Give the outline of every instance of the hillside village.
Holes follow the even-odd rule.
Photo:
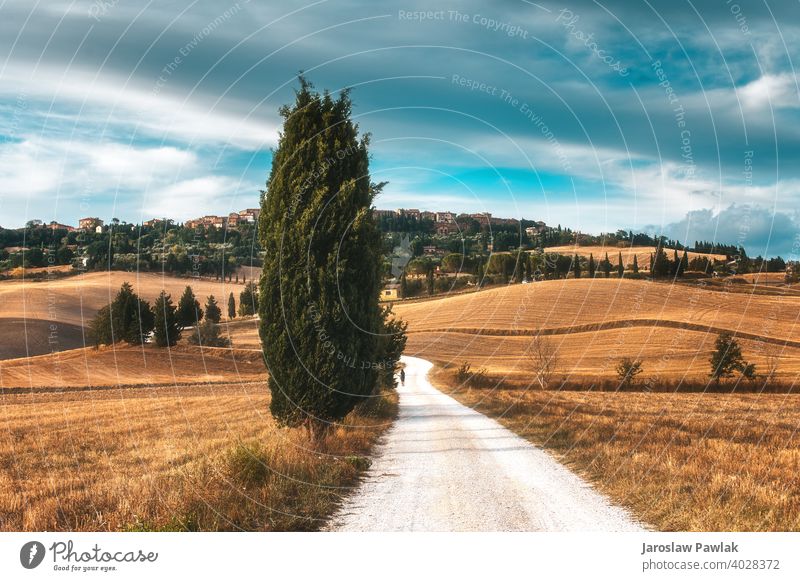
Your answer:
[[[551,226],[540,220],[500,217],[487,213],[457,213],[450,210],[401,209],[373,209],[374,220],[382,233],[384,261],[382,300],[391,301],[500,284],[525,283],[554,278],[602,277],[619,276],[675,279],[694,276],[723,277],[756,272],[786,272],[787,280],[795,281],[800,271],[780,258],[749,258],[742,247],[698,240],[689,248],[676,241],[639,232],[625,231],[596,235],[574,231],[561,225]],[[89,216],[79,219],[75,226],[52,221],[30,220],[23,229],[0,229],[0,277],[53,276],[54,267],[59,267],[58,275],[100,270],[165,272],[178,276],[203,276],[244,282],[249,277],[241,272],[242,267],[261,268],[263,254],[257,234],[260,208],[248,208],[225,215],[206,215],[180,223],[168,218],[154,218],[138,224]]]

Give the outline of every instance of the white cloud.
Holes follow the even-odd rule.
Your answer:
[[[26,134],[18,142],[8,142],[0,147],[0,191],[2,195],[34,199],[50,196],[74,197],[78,192],[140,189],[155,184],[159,186],[169,182],[182,173],[198,171],[196,154],[173,147],[137,147],[116,143],[103,144],[80,141],[51,140]]]
[[[103,133],[123,133],[125,137],[149,137],[158,140],[173,140],[193,146],[211,144],[228,146],[250,151],[263,149],[276,144],[280,119],[274,112],[278,107],[268,107],[270,118],[264,118],[264,107],[254,110],[252,106],[230,98],[214,102],[203,99],[199,93],[183,95],[171,92],[170,78],[166,77],[161,87],[155,82],[150,86],[110,73],[99,72],[95,74],[77,70],[50,69],[44,66],[35,69],[9,66],[0,85],[0,94],[14,99],[21,93],[28,99],[51,101],[61,105],[71,102],[77,112],[58,116],[81,126],[93,126]]]
[[[764,74],[759,78],[737,89],[738,94],[743,106],[752,109],[761,109],[768,111],[771,105],[772,109],[785,108],[800,108],[800,99],[796,77],[788,72],[780,74]]]
[[[218,214],[238,208],[236,198],[240,189],[246,191],[250,200],[253,189],[250,184],[241,185],[238,180],[223,176],[204,176],[177,182],[161,187],[148,190],[144,195],[141,210],[141,217],[145,219],[156,217],[166,217],[181,221],[201,216],[205,214]]]

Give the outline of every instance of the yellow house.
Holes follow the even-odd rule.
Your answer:
[[[400,289],[401,285],[397,283],[390,283],[385,286],[381,292],[380,299],[382,301],[392,301],[400,299]]]

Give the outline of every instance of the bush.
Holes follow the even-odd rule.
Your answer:
[[[261,444],[239,442],[235,448],[231,451],[227,459],[227,467],[232,479],[244,486],[256,486],[264,484],[268,479],[270,474],[269,459]]]
[[[484,367],[476,371],[472,371],[471,366],[468,362],[463,362],[459,367],[456,373],[456,378],[460,384],[470,387],[483,387],[489,385],[491,382]]]
[[[636,360],[626,357],[621,360],[616,367],[617,375],[620,381],[620,389],[630,389],[636,381],[636,376],[643,372],[641,368],[642,364],[642,360]]]
[[[188,340],[190,344],[211,347],[229,347],[231,343],[229,338],[221,336],[219,325],[215,324],[212,320],[206,319],[201,323],[191,335]]]

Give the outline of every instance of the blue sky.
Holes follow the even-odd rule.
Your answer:
[[[254,206],[266,180],[280,125],[278,107],[292,100],[297,71],[303,70],[319,89],[353,88],[354,112],[362,130],[372,133],[373,179],[390,181],[377,206],[475,211],[561,223],[588,232],[628,229],[658,231],[684,240],[711,239],[744,244],[750,253],[794,255],[800,202],[800,101],[794,63],[799,61],[800,6],[797,2],[647,1],[358,2],[333,0],[310,2],[137,2],[117,0],[28,2],[10,0],[0,10],[0,226],[17,227],[34,218],[74,223],[85,214],[136,221],[166,215],[180,220]]]

